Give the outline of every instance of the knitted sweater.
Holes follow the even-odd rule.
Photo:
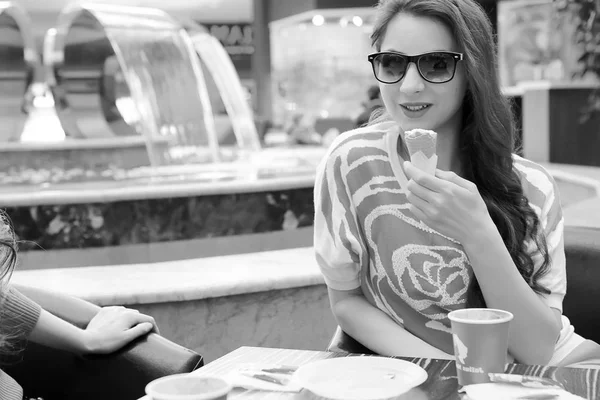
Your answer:
[[[12,287],[8,286],[0,290],[0,324],[3,328],[2,331],[14,336],[14,339],[26,339],[30,334],[38,321],[41,311],[41,307],[29,299]],[[5,400],[23,400],[23,391],[20,385],[7,374],[0,370],[0,399]]]
[[[366,299],[415,336],[449,354],[453,353],[451,330],[447,316],[450,311],[465,307],[468,286],[473,276],[472,268],[461,244],[453,238],[445,236],[421,222],[410,212],[406,186],[408,182],[397,154],[398,130],[394,123],[381,123],[341,134],[332,145],[317,171],[315,187],[315,235],[314,246],[318,263],[328,286],[336,290],[350,290],[361,288]],[[539,165],[514,155],[514,167],[522,181],[523,191],[540,221],[541,233],[545,236],[551,261],[550,269],[537,281],[552,293],[539,296],[550,307],[562,312],[562,303],[566,290],[566,273],[563,236],[563,220],[557,187],[551,175]],[[583,340],[572,335],[572,326],[564,316],[559,345],[566,341],[571,342],[567,349],[571,349]],[[543,259],[534,242],[528,241],[527,246],[537,269],[541,266]]]

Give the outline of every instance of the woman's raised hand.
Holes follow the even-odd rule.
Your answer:
[[[106,354],[118,350],[133,340],[152,331],[159,332],[153,317],[140,313],[136,310],[130,309],[123,307],[104,307],[98,312],[90,322],[84,332],[85,338],[84,340],[86,352],[91,353]]]
[[[449,171],[436,170],[435,177],[420,170],[406,160],[403,165],[406,174],[409,180],[407,187],[408,191],[407,198],[411,205],[410,210],[415,216],[430,227],[442,234],[463,243],[467,242],[474,235],[485,234],[485,231],[494,225],[486,206],[475,184]]]

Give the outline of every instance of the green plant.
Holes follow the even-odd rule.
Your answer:
[[[572,20],[575,25],[575,41],[580,47],[582,53],[578,61],[581,66],[581,70],[575,76],[582,78],[588,74],[592,74],[600,81],[600,0],[553,0],[556,6],[558,11],[574,18]],[[586,122],[594,115],[600,113],[600,89],[596,88],[590,95],[589,104],[585,107],[583,115],[582,122]]]

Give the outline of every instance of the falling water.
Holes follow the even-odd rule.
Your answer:
[[[243,88],[239,76],[231,59],[221,43],[213,36],[205,32],[192,33],[191,39],[200,58],[204,63],[215,82],[222,99],[228,115],[232,123],[233,130],[240,150],[256,151],[260,149],[261,145],[253,118],[253,113],[245,97]]]
[[[187,33],[181,29],[129,29],[118,26],[111,26],[105,28],[123,71],[125,79],[129,87],[131,98],[139,114],[136,130],[145,136],[152,167],[178,164],[190,164],[212,162],[218,162],[220,158],[211,105],[199,62]]]
[[[144,137],[153,173],[157,173],[156,167],[183,166],[241,159],[242,155],[259,152],[261,148],[251,109],[245,97],[239,77],[231,60],[222,45],[212,36],[195,31],[193,39],[183,25],[161,10],[141,7],[112,6],[95,3],[87,3],[66,8],[59,18],[60,33],[84,29],[95,42],[106,37],[112,49],[100,69],[101,76],[110,76],[113,81],[113,101],[123,121]],[[224,104],[237,140],[237,149],[220,148],[210,99],[200,59],[215,82]],[[161,171],[181,171],[181,167],[161,168]],[[56,41],[59,50],[61,41]]]

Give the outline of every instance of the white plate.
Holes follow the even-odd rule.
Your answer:
[[[351,357],[335,358],[317,361],[302,366],[294,373],[293,378],[297,384],[318,396],[334,400],[342,399],[349,400],[381,400],[398,396],[425,382],[428,376],[426,371],[417,365],[407,361],[384,357],[368,356],[357,356]]]

